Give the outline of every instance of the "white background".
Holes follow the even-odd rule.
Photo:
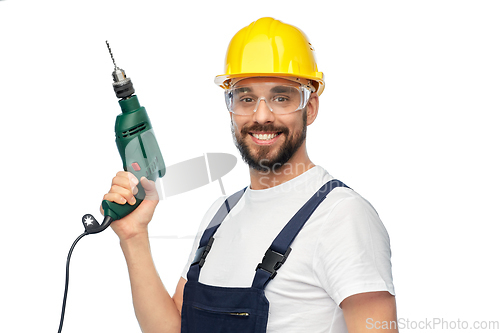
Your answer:
[[[319,69],[326,74],[326,90],[320,98],[320,115],[308,129],[308,151],[312,160],[364,196],[375,206],[390,235],[399,318],[415,321],[437,318],[449,321],[499,320],[499,198],[498,117],[500,102],[500,4],[496,1],[172,1],[5,1],[0,1],[0,88],[2,192],[0,246],[1,332],[56,332],[59,324],[67,253],[74,239],[83,232],[81,217],[88,212],[100,217],[99,205],[121,163],[114,141],[114,119],[120,111],[111,86],[112,63],[104,40],[109,40],[117,62],[133,80],[139,100],[148,111],[167,166],[214,151],[238,155],[238,166],[223,179],[226,192],[231,193],[248,185],[248,171],[233,145],[222,90],[213,83],[214,75],[221,74],[228,40],[240,29],[262,16],[271,16],[302,28],[315,47]],[[110,230],[82,238],[73,253],[64,332],[141,332],[133,312],[127,270],[116,235]],[[216,183],[161,201],[150,228],[152,250],[158,270],[168,291],[173,293],[203,213],[222,192]]]

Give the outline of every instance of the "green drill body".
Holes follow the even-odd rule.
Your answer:
[[[145,108],[140,105],[137,96],[132,94],[135,92],[130,79],[126,78],[124,71],[115,66],[115,70],[113,73],[115,92],[118,98],[122,98],[119,102],[122,112],[116,119],[115,126],[116,145],[123,163],[123,169],[132,173],[136,176],[139,181],[143,176],[150,180],[155,181],[159,177],[163,177],[165,173],[165,166],[162,155],[152,128],[151,122]],[[127,203],[123,204],[114,203],[103,199],[102,206],[105,216],[109,216],[114,220],[120,219],[131,213],[145,199],[145,193],[140,183],[137,186],[139,191],[135,196],[137,201],[133,206]]]

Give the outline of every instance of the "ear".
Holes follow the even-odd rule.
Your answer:
[[[313,123],[317,116],[319,107],[319,98],[317,93],[312,93],[309,99],[309,101],[307,105],[307,124],[308,126]]]

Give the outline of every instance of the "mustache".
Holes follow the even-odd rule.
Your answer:
[[[271,124],[263,124],[265,125],[258,124],[254,124],[252,125],[247,127],[243,127],[241,131],[242,136],[247,135],[252,132],[280,132],[283,134],[287,135],[289,134],[289,130],[288,128],[283,126],[279,127],[277,127]]]

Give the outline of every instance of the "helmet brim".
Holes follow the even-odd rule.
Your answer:
[[[316,72],[316,76],[308,76],[302,75],[298,76],[287,73],[242,73],[234,74],[220,75],[216,76],[214,80],[215,84],[216,84],[224,89],[230,88],[230,84],[232,79],[242,78],[259,77],[285,77],[289,78],[294,77],[299,77],[305,79],[311,80],[317,94],[321,95],[325,87],[324,76],[323,72]]]

